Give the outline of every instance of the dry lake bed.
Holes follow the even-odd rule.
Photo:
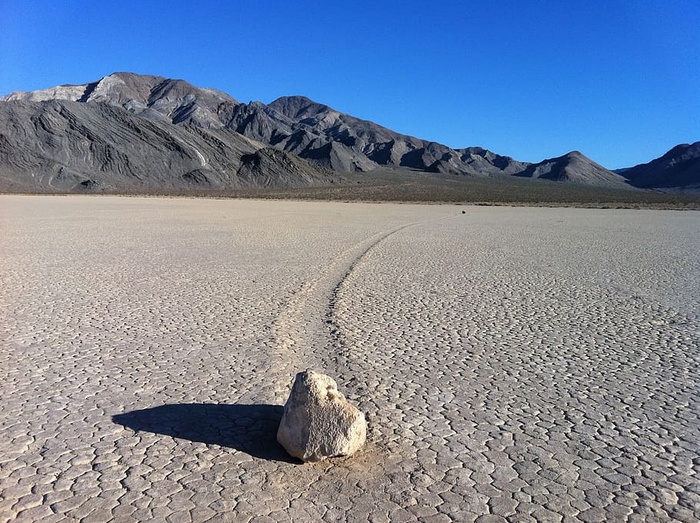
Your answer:
[[[156,198],[0,196],[0,520],[105,522],[400,521],[696,521],[700,518],[699,439],[700,212],[527,208]],[[310,367],[333,376],[346,396],[367,413],[368,444],[356,456],[313,464],[294,463],[275,441],[276,428],[295,373]]]

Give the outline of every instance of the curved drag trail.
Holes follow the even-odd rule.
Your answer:
[[[374,248],[389,237],[403,230],[421,224],[432,223],[452,218],[452,215],[420,221],[414,221],[382,230],[348,247],[323,266],[312,278],[304,282],[299,290],[292,295],[283,308],[275,322],[273,329],[277,342],[276,349],[271,356],[272,361],[270,371],[276,376],[293,376],[297,373],[308,368],[317,368],[332,373],[337,379],[342,379],[348,364],[340,363],[349,357],[340,340],[340,335],[335,318],[335,302],[338,291],[367,254]],[[274,395],[279,401],[284,402],[289,389],[284,380],[279,380]]]

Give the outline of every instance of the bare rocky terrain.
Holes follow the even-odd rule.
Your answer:
[[[0,139],[0,188],[6,191],[21,192],[41,190],[58,192],[73,191],[129,191],[136,192],[152,189],[167,191],[195,188],[210,190],[273,186],[293,187],[300,185],[328,184],[333,178],[331,174],[293,155],[260,144],[230,130],[176,125],[140,116],[108,104],[89,104],[72,101],[59,100],[40,102],[11,102],[0,106],[0,128],[4,129]]]
[[[629,169],[621,170],[621,174],[630,180],[635,186],[645,188],[653,187],[671,191],[680,189],[685,191],[700,192],[700,180],[698,176],[700,169],[700,141],[692,144],[681,144],[675,147],[662,156],[648,163],[635,166]]]
[[[229,190],[254,188],[354,186],[358,177],[361,183],[372,183],[385,169],[399,170],[408,178],[412,172],[432,173],[453,178],[510,181],[515,177],[545,179],[557,185],[580,185],[605,189],[627,189],[638,193],[641,201],[649,189],[675,193],[699,191],[700,172],[698,143],[679,146],[651,163],[612,172],[576,151],[531,165],[476,146],[454,149],[435,142],[398,133],[373,122],[363,120],[301,96],[284,96],[268,104],[260,102],[242,103],[222,91],[197,87],[183,80],[121,72],[87,84],[59,86],[39,91],[10,93],[0,98],[0,192],[84,192],[145,193],[155,191],[175,193],[187,190],[208,191],[214,194]]]
[[[671,521],[694,522],[700,519],[698,387],[700,308],[700,216],[697,212],[237,200],[4,195],[0,205],[0,521],[149,521],[186,522],[339,521]],[[276,442],[276,430],[296,371],[314,367],[334,377],[343,393],[368,416],[367,445],[351,458],[310,464],[295,463]]]
[[[624,188],[628,182],[622,175],[614,173],[587,158],[578,151],[574,151],[558,158],[544,160],[540,163],[527,166],[523,171],[519,172],[516,176],[537,178],[554,181],[567,181],[577,183],[587,183],[595,186]]]

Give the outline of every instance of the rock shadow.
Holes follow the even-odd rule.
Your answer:
[[[260,404],[255,405],[235,404],[167,404],[165,405],[114,415],[111,419],[116,423],[134,430],[151,432],[193,441],[229,447],[262,459],[292,463],[301,463],[289,456],[276,439],[276,435],[283,411],[283,406]]]

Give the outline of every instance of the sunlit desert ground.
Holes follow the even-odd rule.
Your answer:
[[[157,198],[0,196],[0,521],[416,521],[697,521],[700,517],[700,483],[697,476],[699,425],[700,212],[529,208]],[[367,414],[368,444],[355,456],[313,464],[295,463],[275,442],[276,428],[295,373],[310,367],[334,376],[344,394]]]

